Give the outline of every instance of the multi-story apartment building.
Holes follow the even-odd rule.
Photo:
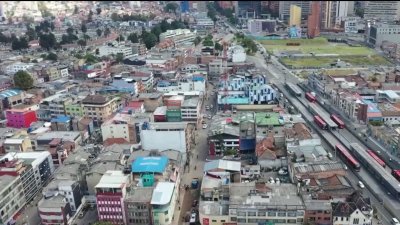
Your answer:
[[[68,202],[70,207],[71,211],[77,211],[82,202],[82,199],[83,195],[81,191],[79,183],[76,181],[68,180],[54,179],[56,180],[52,180],[44,189],[43,192],[45,199],[54,196],[60,195],[65,197],[65,201]]]
[[[127,225],[146,225],[153,224],[152,217],[152,211],[151,200],[153,193],[154,187],[139,187],[129,186],[127,191],[127,195],[124,201],[126,213],[126,218]]]
[[[194,98],[186,99],[184,100],[181,106],[182,120],[185,121],[197,121],[200,117],[202,103],[201,98],[197,97],[192,97]]]
[[[119,107],[118,99],[116,98],[108,98],[104,96],[100,95],[89,95],[84,99],[82,100],[82,104],[84,112],[84,116],[87,118],[93,119],[97,125],[98,125],[105,121],[115,112],[116,112]]]
[[[62,195],[57,195],[44,199],[46,198],[41,199],[38,203],[38,207],[39,215],[41,219],[41,224],[46,225],[51,225],[55,224],[62,225],[68,225],[68,219],[71,218],[72,214],[70,203],[66,201],[65,197]]]
[[[395,21],[399,19],[400,13],[400,2],[396,1],[367,1],[365,2],[364,13],[364,19],[375,19],[383,21]]]
[[[55,170],[53,162],[50,153],[46,151],[42,151],[38,152],[30,152],[10,153],[6,154],[1,160],[7,159],[10,161],[17,159],[23,161],[23,164],[32,167],[34,176],[34,180],[39,188],[43,187],[43,185],[47,183],[49,179]],[[28,181],[31,178],[27,178]]]
[[[96,201],[97,205],[98,217],[100,221],[108,221],[114,224],[126,224],[126,219],[124,201],[123,203],[126,193],[126,188],[130,181],[130,176],[123,174],[122,171],[116,171],[108,170],[102,177],[99,183],[95,186],[96,192]]]
[[[26,200],[22,183],[20,177],[18,176],[2,175],[4,176],[0,176],[0,195],[1,199],[0,210],[1,214],[0,215],[0,224],[8,224],[13,222],[13,216],[17,214],[26,204]]]
[[[21,180],[23,186],[25,197],[27,202],[30,202],[38,193],[41,187],[40,185],[41,184],[36,182],[32,165],[26,164],[25,164],[23,160],[15,159],[9,160],[8,158],[4,158],[0,160],[0,176],[6,175],[15,176],[19,176]]]

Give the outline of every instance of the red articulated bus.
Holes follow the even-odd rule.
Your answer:
[[[326,123],[320,116],[316,115],[315,117],[314,115],[314,122],[322,129],[327,129],[327,125]]]
[[[385,168],[386,166],[385,162],[372,151],[371,150],[367,150],[367,153],[381,166]]]
[[[344,129],[345,127],[345,125],[343,121],[337,116],[333,114],[332,113],[331,118],[331,119],[337,124],[339,129]]]
[[[308,91],[305,95],[305,96],[308,101],[313,103],[316,102],[316,97],[314,96],[309,92]]]
[[[343,159],[347,163],[356,171],[360,171],[360,165],[358,161],[353,157],[345,147],[339,144],[338,143],[335,147],[337,154],[339,154]]]
[[[392,174],[394,178],[395,177],[400,183],[400,169],[398,170],[392,170]]]

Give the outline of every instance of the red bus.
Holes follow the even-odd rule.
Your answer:
[[[335,145],[336,153],[340,155],[346,162],[348,164],[356,171],[360,171],[360,166],[359,162],[355,159],[354,158],[345,147],[339,144]]]
[[[315,96],[314,96],[309,92],[308,91],[305,95],[306,99],[311,102],[313,103],[317,101],[316,100]]]
[[[345,127],[345,125],[343,121],[337,116],[333,114],[332,113],[331,118],[337,125],[338,125],[339,129],[344,129]]]
[[[315,117],[314,115],[314,122],[322,129],[327,129],[327,125],[325,121],[323,119],[322,120],[320,116],[316,115]]]
[[[367,150],[367,153],[381,166],[385,168],[386,166],[385,162],[372,151],[371,150]]]
[[[400,183],[400,169],[398,170],[392,170],[392,174]]]

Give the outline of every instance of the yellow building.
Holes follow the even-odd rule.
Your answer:
[[[118,98],[108,97],[107,97],[100,95],[90,95],[88,96],[82,100],[83,112],[85,117],[101,123],[107,120],[111,115],[117,111],[118,107]]]
[[[289,25],[290,27],[295,26],[300,27],[301,25],[301,7],[295,5],[291,5],[290,8],[290,16]]]

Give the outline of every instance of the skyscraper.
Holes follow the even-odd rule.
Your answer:
[[[282,20],[288,21],[290,17],[290,9],[291,5],[295,5],[301,8],[301,16],[305,18],[309,15],[310,11],[310,9],[311,1],[280,1],[279,4],[279,18]]]
[[[307,34],[309,38],[313,38],[320,35],[320,20],[321,2],[319,1],[315,1],[311,3],[311,13],[308,17],[307,24],[308,29]]]
[[[291,5],[290,8],[290,15],[289,26],[295,26],[300,27],[301,25],[301,9],[300,7],[295,5]]]
[[[394,21],[399,19],[400,17],[400,2],[398,1],[366,1],[365,3],[364,16],[365,19],[376,19],[386,21]]]
[[[237,4],[237,15],[238,17],[247,18],[258,18],[260,17],[261,9],[261,1],[238,1]]]

